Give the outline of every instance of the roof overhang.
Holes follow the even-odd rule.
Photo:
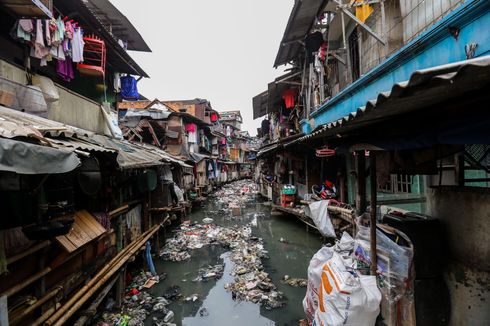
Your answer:
[[[0,0],[0,4],[4,6],[6,9],[20,17],[27,17],[48,18],[52,18],[52,8],[50,8],[51,1],[45,0]]]
[[[360,149],[360,144],[368,148],[374,146],[388,150],[399,150],[430,147],[436,145],[471,144],[490,144],[490,113],[488,109],[490,81],[490,56],[483,57],[430,68],[414,72],[408,81],[394,84],[390,92],[380,93],[376,99],[339,120],[324,124],[311,133],[285,145],[287,147],[297,143],[307,143],[319,145],[327,143],[339,146]]]
[[[84,1],[85,5],[97,16],[106,29],[118,38],[127,41],[128,50],[151,52],[151,50],[140,34],[125,15],[120,12],[109,0],[89,0],[88,1]]]
[[[274,67],[289,63],[289,62],[297,57],[303,48],[303,41],[306,35],[310,30],[315,21],[315,19],[321,11],[327,4],[328,0],[296,0],[288,21],[283,37],[281,41],[277,55],[274,63]]]

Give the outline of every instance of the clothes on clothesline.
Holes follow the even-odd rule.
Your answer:
[[[57,19],[18,19],[11,31],[11,36],[18,41],[27,44],[30,48],[30,55],[41,60],[41,66],[45,66],[54,59],[58,60],[57,67],[57,71],[64,80],[69,81],[73,79],[73,67],[67,67],[76,63],[80,63],[84,61],[83,54],[84,50],[83,29],[79,27],[71,21],[64,22],[59,16]],[[64,64],[58,64],[61,60]]]

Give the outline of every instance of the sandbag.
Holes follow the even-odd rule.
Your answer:
[[[324,264],[330,259],[332,258],[334,252],[338,254],[342,257],[344,264],[350,268],[354,267],[355,263],[351,256],[354,246],[354,240],[348,233],[344,232],[340,240],[332,247],[323,247],[311,258],[308,270],[308,279],[306,295],[303,301],[303,306],[306,317],[310,321],[314,321],[315,313],[318,308],[319,289],[320,289],[322,269]]]
[[[53,82],[50,78],[39,75],[34,75],[32,78],[32,82],[34,86],[38,86],[42,92],[45,100],[47,103],[51,103],[59,100],[60,98],[59,92],[57,88]]]
[[[318,293],[318,308],[315,313],[314,321],[314,325],[329,325],[333,326],[342,325],[367,325],[365,326],[374,325],[380,310],[381,294],[377,286],[376,277],[363,275],[358,274],[346,266],[342,258],[338,253],[334,252],[331,258],[322,266],[321,275],[321,284]]]

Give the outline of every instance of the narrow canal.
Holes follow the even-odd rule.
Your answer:
[[[284,305],[278,308],[268,309],[263,305],[248,301],[232,300],[232,292],[225,290],[225,285],[233,283],[235,277],[231,275],[235,264],[230,258],[230,249],[215,245],[207,246],[189,251],[191,258],[183,261],[164,261],[159,258],[156,262],[157,273],[166,273],[168,277],[149,290],[152,295],[160,296],[172,287],[178,286],[184,300],[172,301],[168,308],[174,312],[174,324],[183,325],[298,325],[298,321],[303,318],[302,300],[306,291],[306,287],[297,287],[281,282],[285,275],[294,278],[307,278],[307,267],[312,256],[322,245],[320,236],[316,233],[307,232],[304,224],[289,216],[271,214],[271,207],[254,196],[245,196],[250,200],[240,201],[241,190],[246,183],[242,181],[228,186],[215,197],[211,197],[198,209],[187,218],[193,223],[203,224],[203,218],[213,218],[212,223],[225,228],[247,227],[251,229],[251,236],[263,239],[264,250],[268,252],[268,258],[261,258],[264,270],[280,292],[284,294]],[[204,282],[195,280],[199,269],[224,263],[223,277],[216,279],[211,279]],[[153,325],[151,315],[146,321],[145,325]],[[173,238],[175,233],[169,230],[166,237]],[[229,205],[230,199],[233,203]]]

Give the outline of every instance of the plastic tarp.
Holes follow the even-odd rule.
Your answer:
[[[326,237],[335,238],[336,236],[334,228],[331,222],[330,217],[328,211],[329,200],[320,200],[322,201],[317,201],[310,203],[306,212],[307,216],[309,216],[313,221],[322,235]]]
[[[79,166],[81,162],[75,153],[71,151],[33,144],[25,142],[8,139],[0,138],[0,171],[7,171],[22,174],[57,174],[70,172]]]

